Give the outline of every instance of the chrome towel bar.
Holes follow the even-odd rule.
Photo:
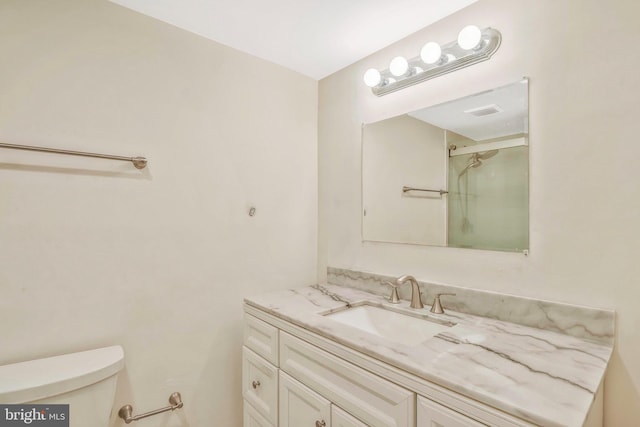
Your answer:
[[[442,190],[436,190],[424,189],[416,188],[405,186],[403,186],[402,191],[404,193],[411,191],[415,191],[430,192],[439,193],[440,195],[441,196],[448,193],[448,191]]]
[[[126,424],[145,418],[165,412],[170,411],[181,408],[184,406],[179,392],[173,392],[169,398],[170,406],[155,410],[139,415],[133,416],[133,407],[130,405],[126,405],[121,407],[118,413],[119,417],[123,419]]]
[[[145,168],[148,162],[146,158],[138,156],[132,157],[121,156],[101,154],[86,152],[51,148],[32,146],[3,143],[0,143],[0,148],[4,148],[21,150],[43,152],[49,153],[70,155],[108,159],[126,161],[130,161],[137,169],[141,169]]]

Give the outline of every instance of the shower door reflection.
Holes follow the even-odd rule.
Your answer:
[[[448,246],[466,248],[481,248],[497,250],[515,251],[526,250],[529,246],[528,223],[529,208],[528,179],[528,145],[515,147],[496,149],[449,157]]]

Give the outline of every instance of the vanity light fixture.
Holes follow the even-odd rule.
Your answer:
[[[458,35],[457,42],[462,49],[467,50],[475,49],[481,46],[480,43],[482,39],[482,33],[480,29],[476,26],[472,25],[468,25],[461,30]]]
[[[442,50],[439,44],[435,42],[427,42],[423,47],[420,54],[422,61],[426,64],[434,64],[442,59]]]
[[[389,66],[389,70],[392,75],[396,77],[401,77],[408,73],[409,67],[408,60],[401,56],[399,56],[392,59]]]
[[[367,86],[372,87],[379,85],[381,81],[381,76],[380,72],[376,69],[371,69],[367,70],[364,75],[364,81]]]
[[[461,30],[456,40],[441,46],[435,42],[428,42],[422,48],[419,55],[409,60],[401,56],[393,58],[388,68],[381,71],[374,68],[367,70],[364,75],[364,81],[378,97],[421,82],[489,59],[501,44],[501,35],[499,31],[491,28],[480,29],[473,25],[468,25]]]

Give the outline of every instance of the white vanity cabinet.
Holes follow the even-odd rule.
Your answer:
[[[526,427],[534,425],[424,380],[278,318],[251,307],[244,306],[246,311],[244,332],[243,369],[244,427]]]
[[[242,381],[245,410],[244,426],[300,427],[307,426],[330,427],[335,416],[335,425],[341,427],[415,427],[415,393],[410,391],[325,351],[248,314],[245,318],[243,355],[243,377]]]
[[[252,316],[246,315],[244,329],[244,340],[242,370],[242,386],[244,402],[243,427],[278,427],[278,414],[279,370],[277,366],[278,362],[278,329],[271,325]]]

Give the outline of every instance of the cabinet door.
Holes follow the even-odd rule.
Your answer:
[[[417,404],[417,427],[486,427],[486,426],[453,410],[428,399],[418,395]]]
[[[338,407],[332,404],[331,411],[331,421],[332,427],[368,427],[368,426],[349,414]]]
[[[245,399],[244,403],[243,420],[243,427],[276,427],[268,421],[249,403]]]
[[[331,403],[307,387],[280,371],[279,384],[279,427],[331,427]]]

